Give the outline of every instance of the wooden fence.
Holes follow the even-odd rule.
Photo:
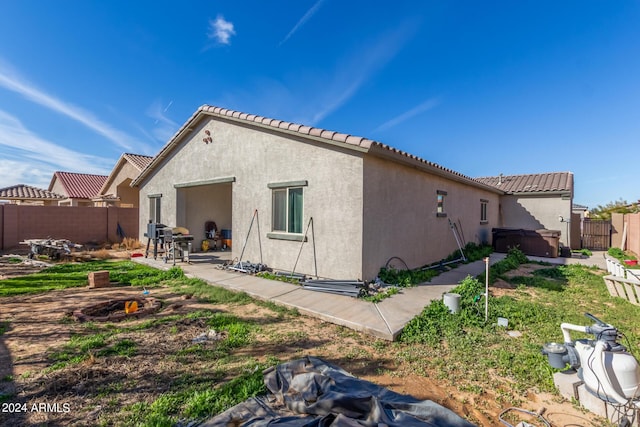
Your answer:
[[[596,220],[594,219],[586,218],[583,220],[582,239],[582,247],[593,250],[607,250],[611,245],[611,232],[612,228],[610,220]]]
[[[123,237],[138,238],[138,208],[103,207],[36,206],[4,204],[0,206],[0,250],[7,250],[17,247],[24,239],[44,238],[67,239],[73,242],[82,244],[91,243],[120,242]]]

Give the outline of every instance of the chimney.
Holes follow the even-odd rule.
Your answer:
[[[499,174],[498,185],[501,185],[502,183],[503,174],[501,173]]]

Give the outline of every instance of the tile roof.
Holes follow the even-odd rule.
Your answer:
[[[570,172],[556,172],[550,173],[533,174],[487,177],[476,178],[476,181],[501,189],[506,193],[539,193],[562,192],[573,192],[573,174]]]
[[[11,186],[0,189],[0,199],[10,200],[39,199],[63,199],[66,197],[44,189],[22,184]]]
[[[437,174],[478,187],[493,191],[498,190],[465,175],[376,141],[362,137],[289,122],[241,112],[205,104],[198,108],[194,113],[181,127],[141,173],[130,185],[138,186],[142,181],[162,160],[176,145],[181,136],[187,133],[200,118],[207,116],[213,116],[260,127],[267,128],[289,134],[294,134],[310,138],[331,144],[353,149],[367,153],[373,153],[428,170],[433,173]]]
[[[129,153],[124,153],[119,158],[108,177],[104,181],[98,193],[97,194],[102,196],[122,169],[122,168],[127,161],[138,170],[138,173],[145,169],[150,164],[154,157],[144,155]],[[131,176],[132,180],[136,178],[135,176]]]
[[[153,159],[153,157],[144,155],[129,153],[124,153],[122,156],[126,159],[135,167],[141,172]]]
[[[59,180],[65,190],[67,198],[90,199],[98,195],[104,183],[108,177],[103,175],[83,174],[81,173],[65,172],[56,171],[48,189],[51,189],[55,179]]]

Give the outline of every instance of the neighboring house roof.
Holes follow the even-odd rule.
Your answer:
[[[575,203],[572,204],[572,209],[575,210],[581,210],[585,211],[589,209],[588,208],[587,206]]]
[[[502,190],[507,194],[536,193],[564,193],[573,191],[573,174],[570,172],[556,172],[552,173],[546,173],[518,175],[487,177],[476,178],[476,181],[483,183]]]
[[[128,161],[140,171],[142,171],[153,159],[153,157],[144,155],[129,153],[124,153],[121,157]]]
[[[44,189],[22,184],[11,186],[0,189],[0,199],[11,200],[25,200],[29,199],[34,200],[63,199],[66,197]]]
[[[503,193],[498,189],[477,181],[472,178],[434,163],[376,141],[362,137],[337,132],[241,112],[203,104],[183,125],[140,174],[130,185],[138,186],[172,150],[176,148],[181,138],[193,129],[195,124],[203,118],[211,116],[229,121],[291,135],[299,136],[332,145],[372,154],[416,167],[447,178],[498,193]]]
[[[128,162],[138,170],[138,173],[145,169],[145,167],[149,165],[154,158],[150,156],[129,153],[122,154],[109,175],[101,187],[98,194],[100,198],[104,199],[108,198],[103,193],[107,190],[126,162]],[[133,180],[136,177],[129,177]],[[114,194],[113,199],[117,198]]]
[[[104,183],[108,177],[103,175],[98,175],[56,171],[49,186],[49,192],[52,188],[56,180],[60,181],[68,198],[83,199],[90,199],[98,195]]]

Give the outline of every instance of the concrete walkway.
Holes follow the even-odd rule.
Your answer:
[[[213,285],[236,291],[244,292],[258,299],[297,309],[301,313],[366,333],[385,340],[394,340],[408,322],[421,312],[431,301],[442,298],[443,294],[449,291],[468,275],[475,277],[485,271],[485,262],[481,260],[463,265],[441,274],[428,283],[411,288],[403,288],[400,293],[377,304],[350,297],[307,290],[298,285],[266,279],[233,271],[221,269],[212,262],[197,262],[193,259],[191,264],[180,262],[176,264],[189,276],[202,279]],[[599,255],[593,255],[593,261],[573,258],[544,258],[528,257],[533,260],[543,260],[548,262],[561,264],[576,263],[600,265],[595,261]],[[160,269],[168,269],[172,264],[166,264],[160,259],[138,257],[131,259]],[[490,265],[503,259],[506,254],[495,253],[490,256]],[[600,254],[604,266],[604,257]]]

